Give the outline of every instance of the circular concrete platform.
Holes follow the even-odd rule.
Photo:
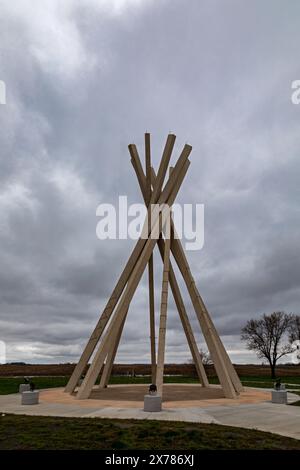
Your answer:
[[[221,387],[217,385],[212,385],[207,388],[197,384],[165,384],[163,394],[163,408],[198,407],[249,404],[264,402],[270,400],[270,392],[262,390],[247,388],[235,399],[231,399],[225,398]],[[89,399],[78,400],[75,393],[71,395],[67,393],[64,393],[63,389],[49,389],[41,392],[40,402],[47,403],[73,404],[77,406],[88,407],[95,406],[117,408],[143,408],[144,395],[148,392],[148,386],[143,384],[129,385],[110,385],[108,388],[99,390],[95,386]]]
[[[163,394],[162,398],[164,403],[171,402],[213,399],[224,398],[224,394],[222,390],[219,386],[203,387],[197,384],[165,384],[163,388]],[[139,384],[133,385],[116,385],[110,386],[104,389],[93,389],[90,398],[99,400],[124,401],[138,401],[143,402],[145,396],[148,392],[149,385]]]

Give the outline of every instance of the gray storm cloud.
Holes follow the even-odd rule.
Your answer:
[[[299,312],[300,284],[299,244],[300,234],[299,191],[300,107],[291,103],[291,82],[300,78],[298,45],[300,39],[299,20],[300,6],[298,1],[282,2],[270,0],[263,2],[216,1],[86,0],[81,2],[56,0],[12,2],[5,0],[0,4],[0,79],[6,83],[6,105],[0,105],[0,339],[7,343],[8,359],[36,362],[76,361],[128,257],[134,242],[121,240],[99,241],[96,237],[96,208],[100,202],[116,203],[119,195],[128,195],[130,202],[142,202],[127,150],[127,143],[135,142],[142,153],[144,131],[151,132],[154,164],[158,163],[166,136],[170,130],[178,136],[174,152],[177,156],[184,142],[192,144],[191,165],[178,198],[182,203],[205,203],[205,242],[203,250],[187,255],[199,288],[234,362],[255,361],[255,356],[246,351],[239,338],[241,328],[247,319],[274,310]],[[118,361],[145,361],[149,359],[149,343],[146,276],[132,303]],[[170,302],[167,360],[186,361],[189,354],[175,306]],[[201,347],[203,342],[191,304],[181,283],[189,314]],[[158,311],[161,277],[161,260],[157,254],[155,277]]]

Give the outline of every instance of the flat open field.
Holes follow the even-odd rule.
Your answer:
[[[0,376],[22,376],[26,375],[33,376],[70,376],[74,369],[75,364],[4,364],[0,366]],[[112,374],[115,375],[151,375],[151,369],[149,364],[114,364]],[[270,378],[270,368],[267,366],[251,365],[234,365],[239,376],[248,377],[254,376],[258,377],[262,376]],[[166,364],[164,370],[165,375],[180,375],[190,377],[196,377],[196,371],[193,364]],[[277,367],[277,376],[282,377],[300,377],[300,365],[281,365]],[[213,366],[205,366],[206,371],[208,376],[213,377],[216,375]]]
[[[126,449],[157,449],[161,450],[200,449],[257,449],[300,450],[300,441],[278,435],[255,430],[212,424],[138,420],[118,420],[114,419],[46,417],[3,414],[0,418],[0,449]],[[10,365],[0,366],[0,394],[16,393],[25,375],[32,376],[38,389],[65,386],[75,365]],[[272,387],[274,381],[270,378],[268,368],[245,366],[237,370],[246,374],[240,375],[243,385],[266,388]],[[151,383],[150,376],[141,374],[148,371],[147,366],[127,366],[127,370],[122,364],[121,375],[112,375],[110,383],[120,384],[133,383]],[[167,375],[164,381],[168,383],[196,383],[197,379],[193,373],[193,366],[182,366],[174,365],[174,369],[169,365],[168,373],[175,369],[178,375]],[[300,392],[300,376],[299,367],[286,367],[278,369],[282,375],[283,381],[289,384],[288,388]],[[218,382],[214,374],[210,372],[209,379],[212,384]],[[125,375],[131,371],[132,375]]]
[[[34,376],[33,381],[37,389],[59,387],[66,386],[69,376]],[[3,394],[18,393],[19,385],[24,382],[23,376],[17,377],[7,376],[5,377],[0,377],[0,395]],[[272,388],[275,381],[268,377],[260,376],[242,376],[241,379],[243,385],[251,387],[264,388]],[[110,384],[150,384],[151,380],[150,376],[133,377],[127,376],[113,376],[110,380]],[[167,376],[163,378],[165,383],[198,383],[198,381],[195,377],[181,376]],[[295,392],[300,391],[300,377],[296,376],[296,377],[290,376],[292,377],[285,377],[283,381],[289,384],[286,388]],[[210,377],[209,381],[213,384],[218,382],[215,377]]]
[[[18,393],[19,383],[23,383],[24,376],[29,376],[34,377],[33,381],[39,389],[65,386],[76,364],[5,364],[0,366],[0,394]],[[143,383],[147,384],[151,383],[150,370],[150,365],[138,364],[116,364],[113,369],[113,374],[110,380],[110,384],[128,384]],[[251,387],[268,388],[272,388],[274,384],[274,380],[270,378],[270,371],[267,366],[255,365],[236,365],[235,367],[239,375],[243,385]],[[164,379],[165,383],[198,383],[197,379],[195,369],[193,364],[167,364],[165,367],[165,375]],[[282,382],[288,384],[286,388],[300,393],[300,365],[285,365],[277,368],[277,376],[282,377]],[[206,366],[207,373],[210,383],[214,384],[218,383],[213,366]]]
[[[121,449],[182,450],[250,449],[287,450],[300,450],[300,441],[293,439],[265,432],[215,424],[201,424],[193,423],[157,421],[117,420],[93,418],[62,418],[14,415],[0,415],[0,450],[8,449],[13,450],[48,449],[46,450],[69,449],[89,450],[94,449]]]

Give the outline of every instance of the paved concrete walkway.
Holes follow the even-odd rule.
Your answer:
[[[206,405],[203,399],[200,406],[178,407],[169,407],[158,413],[145,413],[141,407],[133,407],[105,406],[97,400],[86,400],[86,405],[75,399],[70,402],[61,403],[44,401],[43,394],[45,398],[48,393],[56,391],[52,390],[41,391],[41,404],[25,406],[20,404],[21,398],[19,394],[4,395],[0,396],[0,413],[7,413],[48,416],[113,418],[124,419],[142,419],[212,423],[257,429],[271,432],[294,438],[300,439],[300,407],[293,407],[285,405],[273,404],[269,401],[265,401],[257,403],[243,403],[237,404],[231,401],[232,404],[216,399],[214,405],[210,399]],[[299,396],[288,393],[289,402],[298,400]],[[62,391],[56,388],[57,393]]]
[[[219,406],[209,408],[209,414],[217,420],[221,424],[262,430],[298,439],[300,439],[300,407],[295,407],[268,402],[266,403],[260,403],[253,405],[241,405],[237,407]]]
[[[165,408],[162,412],[154,413],[143,412],[142,407],[136,408],[129,407],[123,408],[116,406],[99,406],[99,402],[95,404],[96,400],[90,400],[92,405],[88,406],[80,401],[76,401],[72,404],[66,403],[51,403],[40,401],[39,405],[29,405],[27,406],[21,405],[21,398],[19,394],[12,394],[8,395],[0,395],[0,413],[7,413],[31,415],[42,416],[82,417],[90,417],[125,419],[147,419],[194,422],[209,423],[218,423],[218,421],[203,409],[199,408]],[[41,396],[44,394],[41,391]]]

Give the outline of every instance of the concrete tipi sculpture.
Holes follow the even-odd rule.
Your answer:
[[[157,176],[151,166],[150,145],[150,134],[145,133],[145,173],[135,144],[128,145],[131,159],[148,212],[143,231],[143,236],[138,240],[97,324],[64,391],[73,393],[91,357],[91,363],[86,375],[78,389],[77,398],[81,399],[88,398],[101,372],[99,388],[107,386],[130,304],[143,273],[148,264],[152,380],[157,386],[158,392],[162,395],[167,313],[168,291],[170,285],[200,382],[203,387],[210,387],[206,374],[170,259],[171,253],[183,277],[224,394],[228,398],[236,398],[243,388],[212,321],[205,305],[198,291],[180,240],[176,236],[174,224],[170,210],[167,217],[160,211],[151,210],[154,204],[171,208],[190,164],[189,157],[192,147],[186,144],[174,167],[170,169],[167,181],[164,185],[176,136],[172,134],[168,135],[158,171]],[[156,354],[155,334],[153,263],[153,251],[157,243],[163,262],[163,276],[161,296],[158,346]],[[170,227],[170,236],[163,236],[168,223]]]

